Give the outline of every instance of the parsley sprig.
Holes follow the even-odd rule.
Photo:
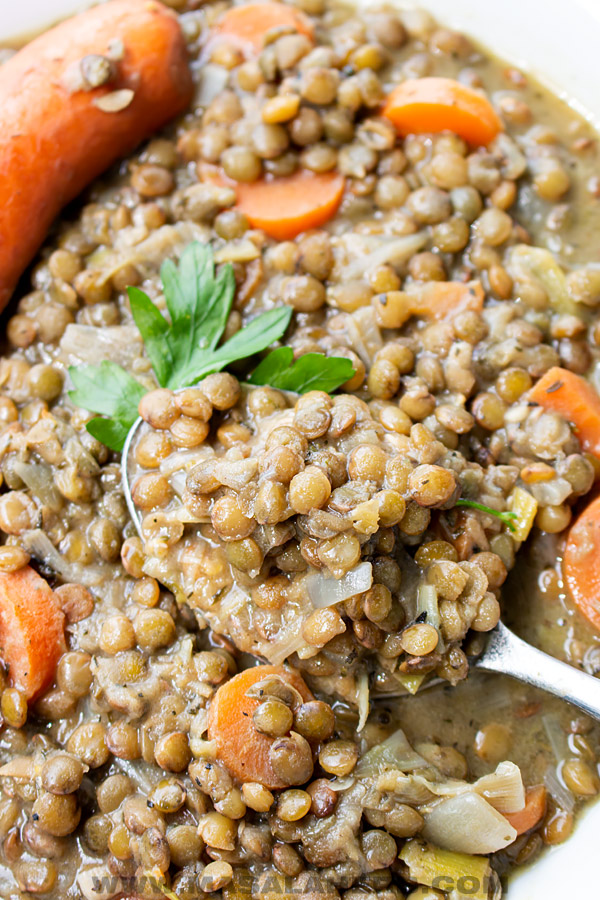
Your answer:
[[[506,525],[511,532],[515,532],[516,530],[514,523],[518,516],[517,512],[507,511],[500,511],[475,501],[461,498],[454,504],[458,507],[465,507],[475,509],[498,518]]]
[[[168,315],[168,320],[147,295],[137,287],[128,288],[132,315],[141,335],[159,386],[173,390],[194,384],[207,375],[222,370],[236,361],[246,359],[260,353],[282,337],[290,323],[292,309],[286,306],[275,308],[257,316],[228,340],[220,344],[231,310],[235,293],[235,280],[231,264],[224,265],[216,274],[212,247],[195,242],[183,252],[178,267],[169,259],[161,266],[161,276]],[[138,416],[138,406],[147,389],[117,363],[106,360],[98,365],[81,365],[69,369],[74,388],[68,395],[75,405],[99,414],[85,426],[90,434],[115,451],[121,451],[128,433]],[[264,384],[299,393],[315,389],[332,391],[351,378],[354,371],[348,359],[309,354],[294,362],[292,349],[282,346],[269,354],[256,368],[250,380],[251,384]]]

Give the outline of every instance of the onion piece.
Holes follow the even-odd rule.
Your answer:
[[[22,533],[22,545],[37,561],[44,564],[67,582],[78,583],[88,586],[98,585],[104,578],[98,566],[82,566],[69,563],[54,546],[46,534],[38,528]]]
[[[425,822],[421,832],[425,838],[435,844],[455,852],[471,854],[488,854],[503,849],[516,839],[517,831],[510,824],[507,819],[482,797],[473,791],[468,791],[442,800],[430,809],[424,816]]]
[[[544,783],[549,794],[554,800],[559,808],[569,813],[573,812],[575,805],[575,796],[559,779],[556,767],[550,764],[544,776]]]
[[[357,691],[356,696],[359,715],[359,720],[357,726],[357,733],[361,732],[366,724],[370,710],[369,685],[369,678],[368,673],[363,671],[359,675],[357,681]]]
[[[425,759],[412,748],[403,730],[398,729],[382,743],[373,747],[364,755],[355,768],[354,773],[357,777],[362,778],[377,775],[387,769],[393,769],[408,772],[415,769],[429,766]]]
[[[66,365],[91,364],[99,364],[104,360],[111,360],[130,370],[135,360],[142,356],[143,346],[140,334],[136,326],[123,325],[99,327],[70,323],[66,328],[59,345],[61,359]]]
[[[478,779],[473,785],[473,789],[482,796],[500,813],[516,813],[525,808],[525,792],[521,772],[517,765],[509,761],[500,762],[495,771]]]
[[[54,483],[50,467],[42,463],[32,462],[27,463],[17,459],[13,465],[13,470],[36,497],[53,512],[58,512],[62,506],[62,498]]]
[[[546,249],[522,244],[518,244],[509,252],[507,270],[516,282],[535,280],[546,290],[551,307],[556,311],[563,314],[578,315],[579,308],[568,293],[565,274],[550,251]]]
[[[369,590],[373,583],[372,564],[368,562],[362,562],[350,570],[340,579],[336,579],[332,576],[328,576],[320,572],[316,572],[306,577],[306,586],[309,598],[314,608],[319,609],[335,605],[355,595]]]
[[[401,265],[409,259],[427,243],[427,236],[425,230],[412,234],[399,237],[385,236],[358,236],[361,244],[360,252],[354,254],[350,241],[342,238],[347,255],[345,258],[342,272],[344,281],[362,278],[370,270],[386,264],[395,265]]]
[[[442,637],[441,630],[441,621],[440,617],[437,590],[433,585],[421,584],[417,590],[416,613],[417,618],[424,613],[426,617],[425,621],[437,630],[439,637],[437,648],[441,653],[445,648],[445,643]]]
[[[542,717],[542,722],[557,763],[561,763],[571,755],[569,749],[567,737],[558,719],[555,715],[548,714]]]

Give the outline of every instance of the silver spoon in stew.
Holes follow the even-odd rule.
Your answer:
[[[543,690],[568,702],[586,714],[600,721],[600,680],[567,664],[539,650],[520,638],[503,623],[499,622],[497,626],[489,633],[484,651],[472,662],[478,669],[508,675],[522,682]],[[139,417],[130,430],[123,449],[121,467],[124,494],[130,515],[138,533],[142,537],[142,523],[132,496],[130,481],[130,451],[143,421]],[[389,700],[406,694],[382,692],[376,699]],[[421,690],[447,683],[437,678],[425,683]]]

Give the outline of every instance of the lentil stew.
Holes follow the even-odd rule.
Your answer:
[[[526,640],[594,676],[600,673],[598,504],[593,498],[600,472],[600,258],[592,236],[600,224],[599,139],[586,122],[531,78],[421,12],[374,5],[363,12],[335,0],[231,3],[151,0],[145,12],[166,17],[176,46],[185,45],[195,89],[186,111],[152,135],[130,131],[119,155],[145,142],[98,178],[88,165],[87,192],[63,212],[9,302],[0,376],[0,897],[17,900],[38,894],[50,900],[273,900],[300,895],[308,900],[501,899],[511,873],[570,836],[579,809],[600,791],[600,726],[536,690],[471,667],[501,615]],[[129,47],[112,42],[70,64],[66,95],[115,123],[136,111],[136,79],[124,86]],[[139,412],[140,421],[125,459],[136,516],[131,518],[122,489],[120,449]]]

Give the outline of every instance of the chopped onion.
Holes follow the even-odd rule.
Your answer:
[[[359,720],[357,726],[357,732],[360,733],[366,724],[370,710],[369,687],[369,678],[368,673],[363,671],[359,675],[357,681],[357,705],[359,713]]]
[[[215,97],[223,91],[227,84],[229,76],[229,71],[224,67],[214,63],[206,63],[200,67],[200,80],[195,99],[196,105],[204,107],[208,106]]]
[[[98,364],[105,360],[111,360],[129,369],[135,360],[142,355],[143,346],[139,330],[132,325],[105,326],[101,328],[93,326],[72,323],[67,326],[60,342],[60,358],[66,365],[89,364]]]
[[[501,850],[516,839],[517,831],[509,824],[508,820],[480,795],[472,791],[467,791],[456,796],[443,799],[424,815],[425,823],[422,829],[423,836],[434,844],[452,851],[470,854],[487,854]]]
[[[113,875],[111,873],[105,865],[98,865],[86,869],[80,870],[76,878],[78,887],[85,900],[108,900],[127,891],[127,885],[120,878]]]
[[[544,783],[549,794],[554,800],[559,808],[569,813],[573,812],[575,804],[575,798],[573,794],[559,779],[557,771],[555,766],[550,764],[544,776]]]
[[[543,715],[542,721],[550,744],[554,753],[556,761],[559,764],[570,756],[570,752],[567,737],[558,719],[555,715]]]
[[[36,767],[34,757],[30,756],[19,756],[14,758],[0,768],[0,777],[8,777],[23,780],[32,781],[36,776]]]
[[[547,293],[550,304],[554,310],[563,314],[578,314],[578,307],[569,294],[567,287],[565,274],[550,251],[546,249],[523,244],[519,244],[510,251],[508,259],[507,270],[516,282],[534,280],[540,283]]]
[[[404,263],[424,246],[427,241],[427,234],[423,231],[401,237],[381,236],[360,236],[363,240],[363,247],[360,252],[355,255],[350,252],[343,270],[344,280],[363,278],[366,272],[386,264],[395,265],[400,265]],[[350,245],[346,242],[346,248],[351,250]],[[373,248],[367,251],[367,247]]]
[[[335,605],[355,595],[369,590],[373,583],[372,564],[368,562],[362,562],[349,571],[339,579],[317,572],[306,577],[306,586],[310,600],[314,608],[323,608]]]
[[[377,323],[374,309],[370,307],[364,307],[348,315],[344,321],[347,338],[349,343],[364,363],[368,366],[372,364],[376,354],[383,346],[381,332]]]
[[[31,556],[48,567],[67,582],[79,583],[88,586],[98,585],[103,580],[103,576],[99,568],[95,566],[81,566],[69,563],[54,546],[46,534],[38,528],[23,533],[22,538],[23,546]]]
[[[557,506],[561,504],[569,497],[573,490],[572,485],[565,478],[555,477],[547,481],[529,484],[528,489],[538,503],[543,506]]]
[[[428,767],[426,760],[412,748],[403,730],[399,729],[382,743],[371,748],[358,763],[354,771],[357,776],[362,778],[376,775],[387,769],[393,769],[408,772],[418,768]]]
[[[520,768],[511,761],[504,761],[499,764],[494,772],[479,778],[473,786],[474,790],[483,797],[498,811],[504,814],[519,812],[525,807],[525,793]]]
[[[425,621],[437,630],[439,637],[437,648],[441,653],[445,648],[445,644],[442,637],[441,630],[441,623],[438,600],[437,591],[434,586],[426,584],[420,584],[417,590],[416,613],[417,618],[424,613],[426,617]]]
[[[52,511],[57,512],[62,508],[62,498],[54,483],[50,467],[44,464],[36,462],[26,463],[17,459],[12,466],[14,471],[37,498]]]

